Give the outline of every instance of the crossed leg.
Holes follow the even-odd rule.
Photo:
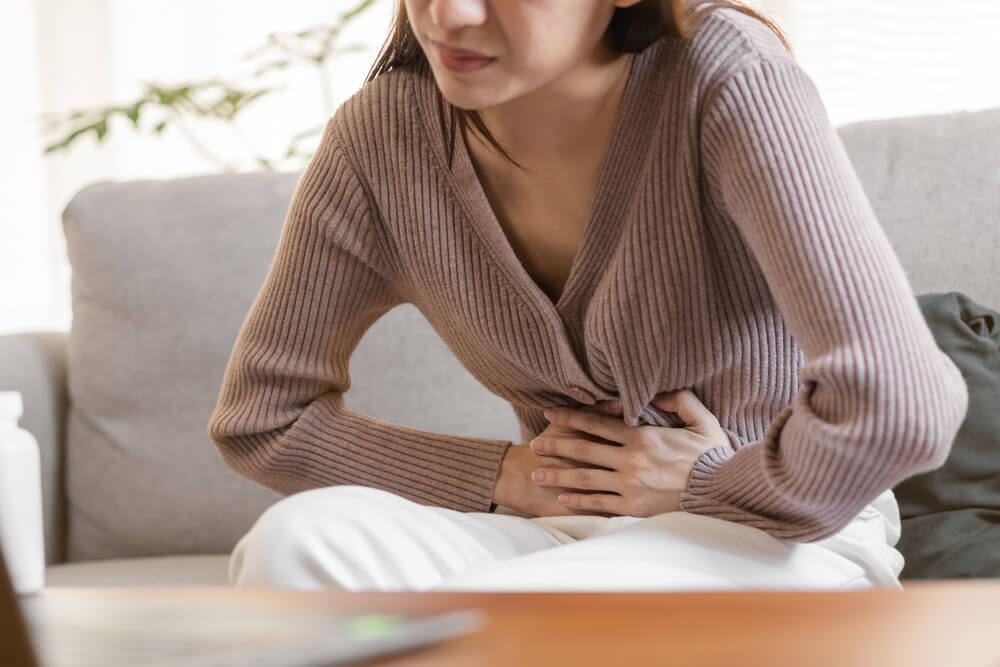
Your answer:
[[[233,549],[228,566],[229,584],[236,587],[259,586],[308,590],[343,589],[354,591],[425,590],[477,564],[511,558],[562,544],[566,536],[556,536],[534,520],[509,515],[481,512],[462,512],[446,508],[424,505],[384,490],[356,485],[343,485],[312,489],[287,496],[266,509]]]
[[[481,512],[464,512],[420,504],[389,492],[365,486],[345,485],[310,490],[289,496],[268,508],[234,549],[229,562],[229,583],[235,586],[271,586],[312,590],[336,588],[355,590],[619,591],[741,589],[850,589],[880,585],[901,588],[898,578],[904,558],[893,546],[899,536],[898,508],[890,492],[885,492],[836,535],[816,542],[802,543],[780,540],[754,527],[688,512],[672,512],[644,518],[583,515],[528,518]]]

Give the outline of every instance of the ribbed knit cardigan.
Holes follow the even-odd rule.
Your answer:
[[[718,419],[730,442],[707,451],[696,461],[680,509],[757,527],[780,539],[811,542],[838,531],[878,494],[910,475],[942,465],[967,409],[967,388],[958,368],[936,345],[905,274],[863,191],[814,83],[765,24],[734,10],[716,10],[689,40],[666,36],[636,55],[600,170],[581,245],[558,303],[554,303],[524,269],[491,208],[459,131],[451,158],[439,121],[434,77],[426,65],[398,67],[367,83],[336,110],[295,190],[270,270],[235,343],[208,432],[228,466],[284,495],[328,485],[359,484],[388,490],[418,502],[466,511],[488,511],[509,440],[468,437],[406,427],[346,409],[343,396],[350,386],[349,359],[367,328],[401,302],[415,304],[473,377],[513,406],[526,441],[546,428],[544,407],[584,405],[620,396],[627,425],[680,426],[679,418],[648,403],[659,392],[689,387]]]

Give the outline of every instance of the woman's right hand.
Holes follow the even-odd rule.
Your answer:
[[[541,467],[586,468],[602,468],[600,466],[561,457],[538,455],[526,444],[509,447],[503,459],[501,471],[494,493],[494,502],[508,506],[532,516],[594,514],[594,512],[570,508],[558,500],[559,494],[570,489],[563,487],[543,486],[534,482],[530,476],[534,470]],[[539,435],[571,435],[576,438],[587,439],[613,446],[591,434],[550,423]],[[617,416],[622,414],[620,402],[615,399],[580,408]],[[572,489],[575,493],[586,493],[586,490]]]

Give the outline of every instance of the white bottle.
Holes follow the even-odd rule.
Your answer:
[[[42,516],[41,474],[39,446],[33,435],[18,426],[18,419],[23,415],[23,399],[19,391],[0,391],[0,543],[15,592],[22,595],[36,593],[43,588],[45,570],[44,537]]]

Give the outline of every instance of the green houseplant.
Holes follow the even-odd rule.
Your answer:
[[[189,124],[189,119],[214,119],[226,122],[240,138],[246,140],[235,118],[253,102],[282,89],[278,86],[261,84],[263,80],[278,77],[291,67],[303,65],[317,70],[328,118],[335,110],[327,64],[340,54],[364,50],[365,44],[353,43],[340,46],[338,42],[346,27],[374,4],[376,0],[360,0],[351,8],[341,13],[332,24],[315,26],[293,33],[271,33],[264,44],[243,55],[241,60],[254,68],[245,83],[214,78],[193,82],[164,85],[144,81],[142,94],[130,103],[75,110],[62,114],[42,114],[43,133],[52,137],[42,150],[44,154],[64,150],[85,135],[93,134],[99,144],[108,137],[115,116],[127,118],[126,128],[160,135],[166,128],[175,126],[196,151],[214,163],[223,171],[236,171],[235,167],[223,157],[215,154],[196,137]],[[289,168],[303,168],[314,153],[302,146],[311,137],[321,135],[326,119],[321,123],[293,134],[279,159],[258,154],[251,148],[253,164],[266,170],[277,170],[280,158]]]

